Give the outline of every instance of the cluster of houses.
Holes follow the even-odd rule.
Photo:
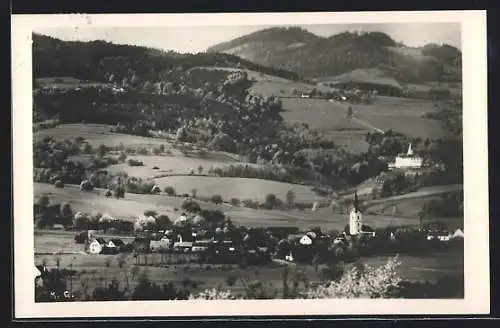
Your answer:
[[[267,261],[274,257],[280,258],[290,261],[310,261],[318,251],[336,245],[347,246],[349,237],[362,236],[367,239],[376,238],[376,233],[370,226],[363,224],[363,218],[358,203],[358,197],[355,191],[353,205],[349,214],[349,223],[344,231],[337,236],[330,236],[319,229],[315,229],[300,233],[297,227],[270,227],[263,229],[242,229],[232,226],[217,227],[214,231],[209,232],[201,229],[195,224],[182,224],[188,221],[184,214],[176,221],[171,229],[156,231],[143,230],[137,233],[133,241],[125,244],[119,237],[108,240],[94,236],[94,231],[82,232],[75,237],[75,242],[85,244],[85,251],[91,254],[116,254],[122,252],[149,253],[188,253],[206,256],[215,262],[222,259],[232,262],[239,262],[242,258]],[[427,240],[449,241],[458,238],[463,238],[463,229],[450,232],[440,226],[425,228],[425,235]],[[392,239],[397,239],[395,232],[391,232],[388,237]]]
[[[75,236],[75,242],[81,244],[85,244],[85,251],[90,254],[117,254],[123,252],[131,252],[133,249],[133,245],[125,243],[122,239],[118,238],[112,238],[107,241],[103,238],[94,236],[95,231],[89,230],[84,232],[80,233]]]

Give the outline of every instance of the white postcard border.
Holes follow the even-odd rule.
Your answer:
[[[490,306],[488,179],[486,37],[486,11],[434,11],[430,12],[370,12],[322,13],[175,14],[79,15],[12,15],[12,49],[13,105],[12,110],[13,132],[14,256],[15,318],[99,317],[194,316],[348,315],[441,314],[488,314]],[[289,25],[359,23],[389,23],[460,22],[462,29],[463,76],[464,167],[465,223],[465,298],[461,300],[376,300],[372,299],[338,300],[269,300],[219,301],[136,301],[114,302],[35,303],[32,270],[34,259],[33,213],[32,148],[32,67],[31,36],[33,29],[44,27],[59,27],[138,26],[247,25]]]

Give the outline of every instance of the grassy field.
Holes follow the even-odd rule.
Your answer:
[[[117,278],[123,289],[127,284],[127,280],[132,289],[138,283],[137,278],[140,273],[146,273],[150,280],[162,285],[170,282],[179,287],[187,280],[197,285],[189,289],[195,292],[210,288],[220,287],[229,289],[226,283],[228,276],[233,275],[243,278],[248,277],[251,282],[261,278],[267,285],[280,291],[282,284],[283,265],[272,263],[266,266],[252,267],[241,269],[234,265],[205,265],[193,264],[169,265],[165,267],[155,266],[139,266],[139,273],[133,277],[132,268],[135,264],[135,260],[130,256],[126,259],[126,263],[120,268],[116,259],[116,255],[89,255],[79,254],[75,255],[60,255],[60,268],[68,268],[72,262],[72,269],[79,272],[78,276],[73,278],[73,290],[80,290],[83,281],[89,280],[88,284],[91,289]],[[39,263],[45,260],[48,267],[56,267],[56,261],[54,257],[36,256],[34,262]],[[302,272],[306,271],[310,280],[319,280],[319,275],[309,266],[301,268]],[[239,278],[230,289],[236,293],[244,292],[244,286]],[[106,258],[112,258],[108,269],[106,266]]]
[[[226,201],[233,197],[241,200],[246,199],[251,199],[263,202],[268,193],[273,193],[282,200],[286,202],[286,193],[291,189],[295,194],[296,202],[302,202],[311,203],[317,200],[317,196],[311,190],[311,186],[306,186],[280,182],[259,179],[207,177],[201,176],[173,176],[161,178],[155,180],[162,189],[166,186],[172,186],[179,194],[188,193],[194,188],[198,190],[197,195],[202,196],[209,197],[216,194],[220,195]]]
[[[68,202],[72,207],[74,211],[92,212],[97,211],[110,214],[114,217],[132,220],[147,210],[153,210],[168,215],[174,220],[181,214],[174,208],[180,208],[183,198],[169,197],[165,195],[150,195],[126,194],[124,199],[106,198],[102,190],[98,193],[81,192],[76,186],[67,186],[63,189],[58,189],[48,184],[34,183],[34,194],[35,198],[43,194],[48,195],[53,204]],[[328,207],[322,208],[313,213],[310,209],[304,211],[294,210],[289,211],[250,209],[239,207],[234,207],[226,204],[218,205],[210,203],[200,202],[202,209],[219,209],[231,218],[234,223],[251,227],[274,226],[296,226],[302,229],[307,229],[318,225],[323,229],[327,230],[331,229],[342,230],[348,221],[347,215]],[[398,216],[386,215],[370,215],[366,213],[363,221],[375,228],[390,225],[407,225],[419,223],[419,217],[409,217],[402,214]],[[464,220],[450,219],[450,225],[460,226]]]
[[[39,140],[49,136],[54,138],[56,140],[63,140],[68,139],[73,140],[77,137],[82,137],[94,148],[102,144],[111,147],[116,147],[122,144],[126,146],[156,146],[167,143],[166,140],[136,136],[111,132],[110,130],[112,126],[99,124],[62,124],[54,128],[37,131],[33,136],[35,140]]]
[[[412,136],[426,138],[450,138],[450,134],[442,129],[438,121],[422,118],[424,114],[433,110],[434,103],[432,101],[380,96],[371,104],[357,104],[352,106],[355,116],[382,130],[390,129]],[[335,101],[331,102],[321,99],[309,99],[294,98],[282,100],[285,111],[283,115],[286,120],[292,122],[304,122],[315,128],[328,132],[333,132],[332,136],[338,136],[339,131],[348,137],[361,138],[364,143],[364,137],[368,129],[353,122],[346,116],[349,104]]]
[[[193,170],[197,175],[199,165],[203,168],[202,174],[207,172],[210,167],[223,166],[233,164],[239,164],[239,162],[220,156],[216,158],[201,158],[193,156],[186,157],[180,154],[179,155],[165,156],[153,156],[145,155],[129,156],[128,159],[135,159],[143,162],[145,166],[130,166],[126,163],[108,166],[106,170],[111,173],[120,172],[125,172],[130,176],[145,178],[150,178],[170,174],[189,174]],[[158,169],[153,169],[153,167],[158,167]]]
[[[46,77],[42,78],[37,78],[36,81],[39,87],[45,87],[59,89],[68,89],[83,88],[96,87],[108,86],[112,85],[98,82],[90,81],[85,81],[71,77]]]

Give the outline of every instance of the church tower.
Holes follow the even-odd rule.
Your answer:
[[[358,204],[358,200],[357,191],[355,191],[354,197],[354,201],[353,206],[349,215],[349,230],[350,235],[356,235],[360,233],[362,229],[362,215],[359,209]]]

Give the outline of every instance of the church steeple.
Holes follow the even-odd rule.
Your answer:
[[[349,231],[350,235],[356,235],[360,233],[362,229],[362,214],[359,210],[358,204],[358,200],[357,189],[354,194],[353,208],[349,215]]]
[[[412,146],[410,142],[407,153],[408,156],[412,156],[413,154]]]
[[[354,201],[353,203],[354,211],[357,212],[359,211],[358,203],[358,199],[357,190],[355,190],[354,193]]]

